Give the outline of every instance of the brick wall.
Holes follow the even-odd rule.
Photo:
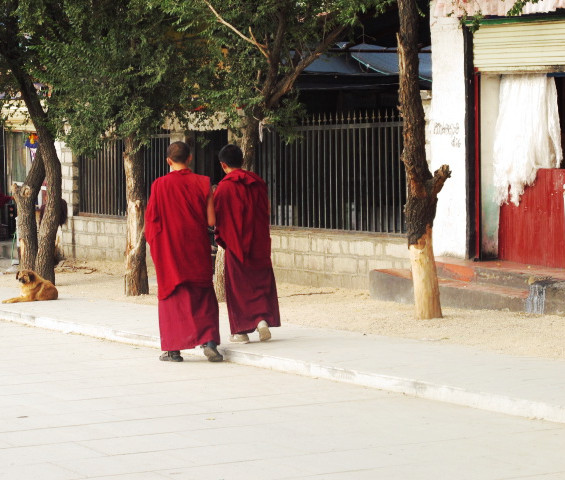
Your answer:
[[[330,286],[350,288],[368,289],[368,275],[370,270],[386,268],[409,268],[409,263],[407,246],[405,237],[347,232],[335,232],[320,230],[310,230],[273,227],[271,231],[273,263],[277,281],[316,286]],[[63,248],[66,256],[83,260],[106,260],[119,261],[124,259],[126,231],[125,219],[117,218],[84,216],[71,216],[63,230]]]
[[[62,231],[63,250],[66,257],[84,260],[107,260],[116,261],[123,260],[126,244],[126,222],[124,218],[97,217],[79,215],[70,217]]]
[[[316,286],[328,286],[369,289],[369,271],[374,269],[391,268],[410,268],[406,238],[403,236],[319,230],[295,229],[287,227],[273,227],[271,230],[273,263],[277,281]],[[69,218],[62,230],[62,242],[65,257],[83,260],[103,260],[120,261],[124,259],[126,240],[126,223],[125,218],[102,217],[79,215],[79,199],[78,168],[76,159],[64,144],[60,144],[59,149],[63,172],[63,196],[68,202]],[[148,261],[151,261],[148,247]]]
[[[368,289],[368,275],[370,270],[386,268],[410,268],[406,237],[350,232],[336,232],[320,230],[291,229],[287,228],[273,227],[271,230],[273,263],[277,280],[292,283],[316,286],[330,286],[350,288]]]

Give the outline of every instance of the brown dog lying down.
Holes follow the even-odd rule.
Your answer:
[[[25,302],[47,300],[54,300],[58,298],[58,292],[53,283],[43,278],[38,274],[31,270],[22,270],[17,273],[16,278],[21,284],[21,296],[4,300],[2,303],[10,303]]]

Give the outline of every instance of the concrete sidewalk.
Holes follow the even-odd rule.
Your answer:
[[[258,342],[257,334],[251,335],[252,342],[245,345],[228,344],[229,327],[227,317],[220,320],[222,337],[225,342],[220,347],[227,361],[312,377],[322,378],[512,415],[565,423],[565,361],[508,356],[466,347],[322,329],[307,328],[288,325],[272,330],[273,339],[265,343]],[[80,334],[130,344],[159,348],[157,307],[109,301],[82,299],[63,295],[58,301],[0,305],[0,319],[62,332]],[[0,299],[20,295],[17,288],[0,288]],[[202,355],[199,349],[184,354]]]

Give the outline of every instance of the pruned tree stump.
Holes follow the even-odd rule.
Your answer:
[[[225,288],[225,250],[219,246],[216,254],[215,265],[214,284],[214,288],[218,302],[222,302],[226,301]]]

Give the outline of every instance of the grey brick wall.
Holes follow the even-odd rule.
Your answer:
[[[118,261],[124,259],[124,255],[126,243],[126,219],[116,218],[83,216],[82,215],[70,217],[63,229],[62,239],[64,253],[66,257],[84,260],[105,260]]]
[[[328,286],[369,289],[369,272],[374,269],[391,268],[410,268],[407,245],[405,237],[399,236],[318,230],[294,229],[286,227],[273,227],[271,231],[272,245],[272,258],[277,281],[316,286]],[[65,145],[61,143],[60,148],[63,182],[63,198],[67,199],[69,217],[67,223],[63,228],[62,243],[65,257],[83,260],[103,260],[120,261],[124,259],[126,240],[126,223],[125,218],[102,217],[79,215],[79,175],[78,160]],[[152,261],[148,250],[148,262]]]
[[[406,241],[405,237],[347,232],[335,232],[320,230],[310,230],[273,227],[271,231],[272,245],[272,257],[277,281],[316,286],[329,286],[351,288],[368,289],[369,270],[387,268],[410,268]],[[85,216],[71,216],[63,230],[63,248],[67,257],[83,260],[105,260],[120,261],[124,259],[126,232],[126,219]]]
[[[329,286],[351,288],[368,289],[368,276],[370,270],[388,268],[410,268],[406,238],[402,236],[394,236],[348,232],[336,232],[320,230],[310,230],[273,227],[271,231],[272,245],[272,258],[277,280],[292,283],[316,286]]]

